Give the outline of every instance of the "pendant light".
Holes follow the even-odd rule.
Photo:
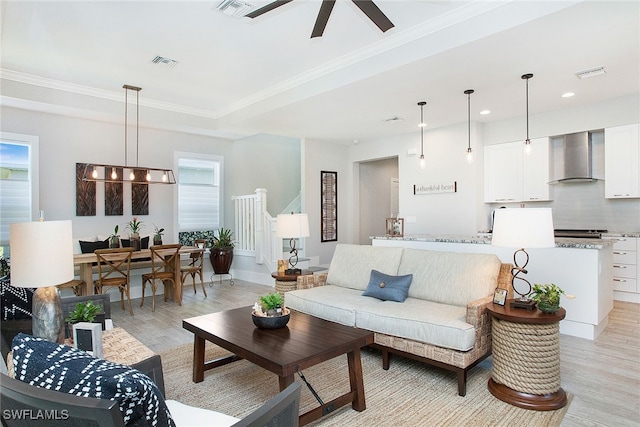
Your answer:
[[[140,87],[128,85],[122,85],[125,90],[124,151],[124,166],[90,163],[86,164],[83,176],[83,181],[126,182],[132,182],[140,184],[175,184],[176,182],[172,169],[145,167],[138,166],[139,148],[139,97]],[[136,159],[135,166],[129,166],[128,159],[128,95],[129,91],[136,91]]]
[[[526,138],[524,142],[525,144],[525,150],[526,154],[530,154],[531,150],[531,142],[529,136],[529,79],[533,77],[533,74],[529,73],[521,76],[526,82]]]
[[[466,94],[468,98],[468,140],[467,155],[467,159],[468,163],[472,163],[473,159],[471,144],[471,136],[470,115],[470,95],[475,92],[473,91],[475,90],[469,89],[464,91],[464,94]]]
[[[426,101],[421,101],[416,105],[420,106],[420,121],[419,125],[420,129],[421,149],[421,153],[419,158],[420,160],[420,168],[423,169],[425,168],[424,149],[424,127],[427,125],[424,123],[423,114],[423,109],[425,104],[426,106]]]

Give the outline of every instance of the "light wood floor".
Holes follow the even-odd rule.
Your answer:
[[[575,396],[562,423],[563,427],[609,426],[613,427],[640,426],[640,304],[616,302],[609,316],[609,325],[595,341],[561,335],[561,378],[563,390]],[[164,302],[162,295],[156,299],[156,312],[151,312],[151,299],[147,295],[143,308],[139,307],[140,299],[132,301],[134,305],[134,316],[130,316],[128,311],[121,311],[119,303],[112,303],[112,317],[115,326],[122,327],[155,352],[159,352],[193,341],[193,335],[182,328],[182,319],[231,308],[253,305],[259,296],[273,291],[273,287],[236,280],[232,287],[227,279],[221,283],[216,281],[213,287],[206,286],[208,297],[204,298],[201,288],[195,295],[191,286],[185,287],[182,307],[172,301]],[[490,358],[482,363],[492,363]],[[456,380],[452,374],[452,385]]]

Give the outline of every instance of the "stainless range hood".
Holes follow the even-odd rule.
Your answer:
[[[593,177],[592,163],[592,146],[591,133],[587,131],[563,135],[561,142],[562,146],[560,150],[556,151],[556,155],[552,157],[553,180],[549,184],[555,184],[577,182],[593,182],[598,180]]]

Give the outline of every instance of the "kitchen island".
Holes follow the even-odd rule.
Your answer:
[[[603,239],[590,239],[556,238],[556,248],[526,249],[530,257],[527,267],[528,273],[525,277],[532,285],[536,283],[554,283],[562,288],[566,294],[575,296],[574,300],[562,297],[561,304],[566,310],[567,316],[560,324],[560,333],[593,340],[603,331],[608,322],[608,315],[613,307],[612,273],[610,266],[612,262],[613,243]],[[416,235],[400,237],[378,236],[371,237],[373,246],[390,246],[439,251],[474,253],[492,253],[497,255],[502,262],[513,263],[514,249],[492,246],[490,235],[479,234],[471,236],[443,235]]]

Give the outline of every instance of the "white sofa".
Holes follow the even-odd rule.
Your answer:
[[[334,322],[365,329],[375,332],[375,346],[382,350],[383,368],[388,370],[391,353],[417,359],[456,372],[458,380],[458,394],[465,396],[467,371],[491,353],[491,322],[485,306],[491,302],[496,287],[506,288],[511,296],[511,264],[503,264],[494,254],[469,254],[362,245],[337,244],[328,273],[298,277],[297,290],[286,293],[284,302],[289,308]],[[414,275],[405,302],[386,301],[362,295],[368,286],[372,269],[391,276]]]

